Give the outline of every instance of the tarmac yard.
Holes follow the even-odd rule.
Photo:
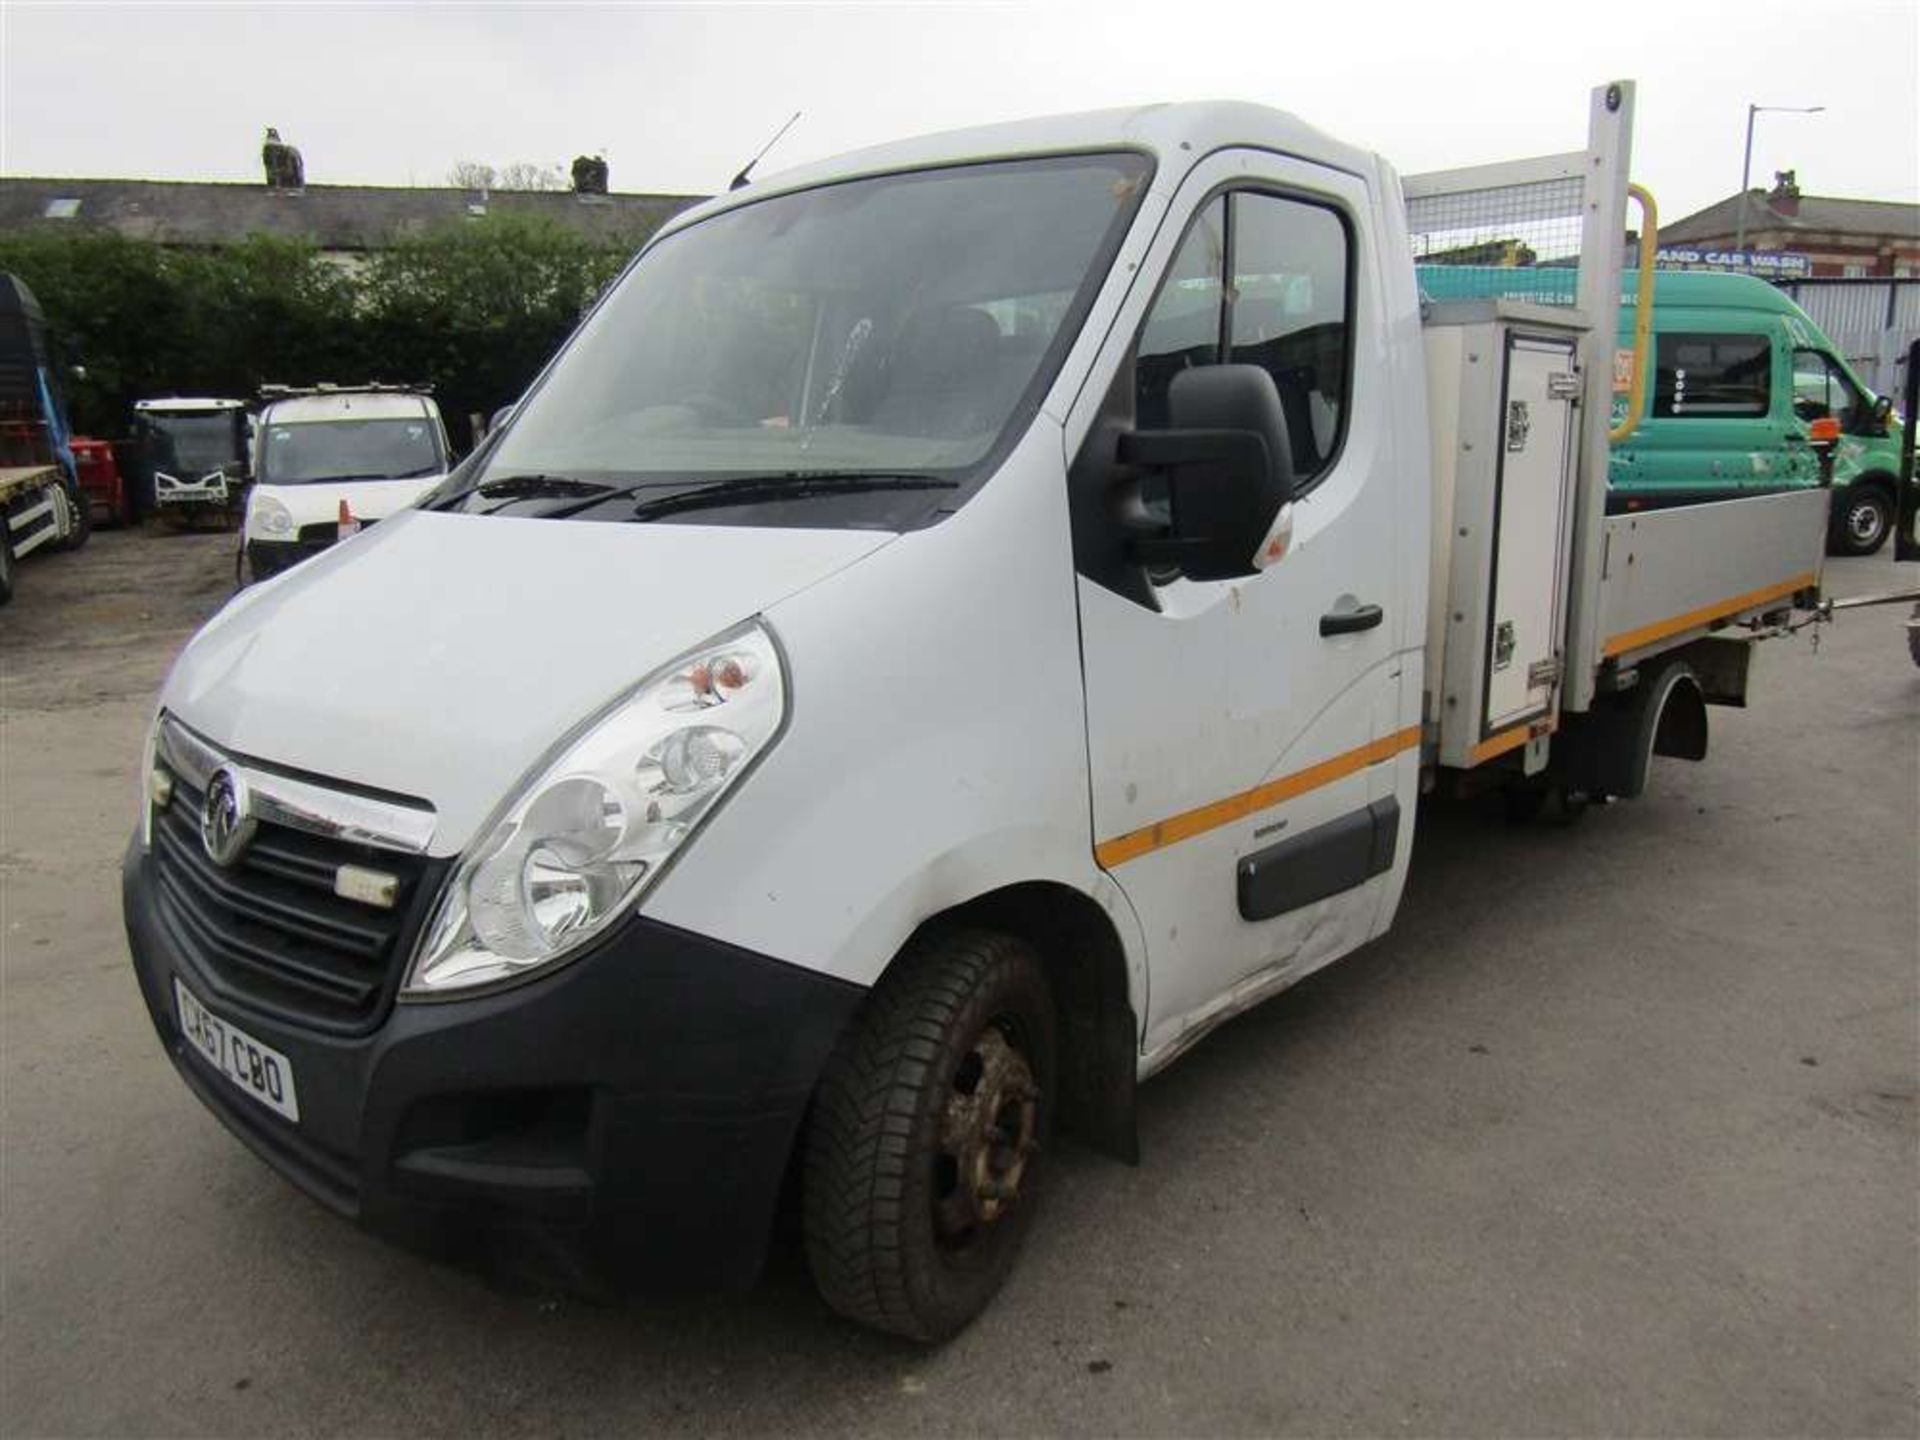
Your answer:
[[[1651,793],[1562,829],[1509,825],[1492,808],[1435,805],[1422,819],[1406,906],[1390,937],[1230,1025],[1143,1089],[1138,1169],[1063,1143],[1050,1155],[1044,1216],[1008,1288],[980,1322],[942,1350],[922,1351],[849,1328],[812,1298],[790,1242],[755,1293],[596,1305],[523,1291],[391,1250],[323,1211],[256,1160],[192,1097],[161,1053],[128,969],[118,895],[119,861],[136,816],[141,738],[170,657],[231,588],[233,537],[105,532],[79,553],[27,561],[0,623],[0,1428],[7,1434],[603,1434],[654,1431],[919,1434],[1548,1434],[1912,1436],[1920,1429],[1920,913],[1920,670],[1908,660],[1901,608],[1868,609],[1760,650],[1752,709],[1714,710],[1707,762],[1658,761]],[[1914,570],[1880,559],[1829,562],[1829,595],[1891,590]]]

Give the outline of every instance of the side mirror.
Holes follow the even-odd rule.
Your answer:
[[[1872,407],[1872,416],[1874,422],[1882,435],[1890,433],[1893,410],[1893,402],[1890,396],[1882,395],[1875,400]]]
[[[1148,566],[1176,565],[1188,578],[1200,580],[1234,579],[1257,573],[1256,557],[1282,507],[1291,499],[1294,486],[1289,431],[1271,373],[1256,365],[1224,364],[1187,369],[1173,377],[1168,394],[1169,429],[1127,432],[1120,437],[1117,458],[1124,465],[1165,474],[1169,501],[1168,524],[1130,538],[1132,558]]]

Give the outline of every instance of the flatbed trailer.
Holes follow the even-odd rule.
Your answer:
[[[0,467],[0,604],[10,599],[14,588],[14,566],[17,561],[46,547],[65,548],[75,543],[75,537],[84,533],[85,518],[77,513],[62,471],[54,464]]]
[[[1658,226],[1652,196],[1628,183],[1634,88],[1623,81],[1592,93],[1587,150],[1405,178],[1403,185],[1417,262],[1480,266],[1494,249],[1525,250],[1554,282],[1534,287],[1538,298],[1429,303],[1423,308],[1433,483],[1423,743],[1428,788],[1498,783],[1520,792],[1633,796],[1643,788],[1652,754],[1705,757],[1705,704],[1744,705],[1754,643],[1819,602],[1830,494],[1824,487],[1614,516],[1606,513],[1609,447],[1638,426],[1649,358],[1647,326],[1638,327],[1628,373],[1615,373],[1621,295],[1651,295]],[[1624,268],[1630,197],[1640,203],[1639,272]],[[1634,413],[1613,424],[1614,392],[1630,391]]]

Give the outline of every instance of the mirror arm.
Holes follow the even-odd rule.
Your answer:
[[[1265,442],[1255,431],[1226,429],[1178,429],[1147,431],[1125,431],[1118,437],[1116,459],[1123,465],[1153,470],[1167,470],[1206,463],[1229,462],[1250,452],[1264,465],[1266,454]]]
[[[1154,568],[1183,565],[1184,560],[1190,555],[1205,554],[1210,542],[1203,539],[1181,539],[1163,533],[1154,535],[1130,534],[1125,541],[1126,554],[1134,563]]]

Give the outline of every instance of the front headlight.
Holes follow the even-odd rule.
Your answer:
[[[173,792],[173,776],[158,758],[158,742],[161,723],[161,712],[156,711],[148,730],[144,748],[141,772],[141,809],[140,834],[143,850],[151,850],[153,825],[156,813],[170,805]]]
[[[293,517],[286,505],[270,496],[255,494],[247,509],[246,530],[251,535],[264,538],[280,538],[291,534],[294,528]]]
[[[721,636],[642,683],[538,769],[458,867],[411,966],[405,993],[418,999],[506,981],[569,956],[632,906],[780,731],[787,707],[782,659],[769,632],[756,622]]]

